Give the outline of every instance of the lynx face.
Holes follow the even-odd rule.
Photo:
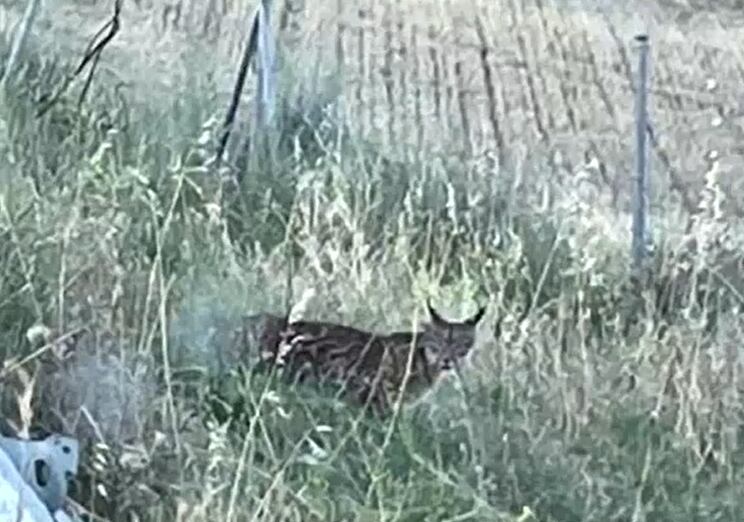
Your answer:
[[[264,312],[255,314],[244,317],[242,326],[235,331],[232,345],[232,350],[238,354],[241,360],[246,360],[252,351],[256,350],[259,362],[267,362],[274,359],[277,348],[281,341],[283,331],[287,324],[287,317]]]
[[[450,322],[443,318],[428,304],[428,309],[431,316],[432,322],[426,326],[418,344],[424,352],[429,368],[433,375],[459,368],[459,363],[469,355],[475,343],[476,326],[485,314],[485,307],[481,308],[474,316],[462,322]]]

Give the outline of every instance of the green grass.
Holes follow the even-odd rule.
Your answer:
[[[71,93],[42,118],[34,119],[35,101],[60,80],[51,60],[30,56],[30,64],[0,110],[0,146],[6,159],[0,167],[0,356],[7,362],[32,353],[26,330],[39,322],[61,331],[89,328],[72,359],[52,365],[48,354],[26,365],[28,371],[43,358],[35,394],[35,422],[76,434],[85,442],[81,476],[74,498],[82,507],[110,520],[371,521],[471,520],[475,521],[740,520],[744,517],[741,376],[742,221],[717,210],[722,194],[709,193],[707,206],[687,232],[674,225],[678,208],[658,218],[659,266],[656,287],[642,294],[631,292],[627,235],[610,210],[588,204],[577,189],[538,169],[524,177],[496,171],[486,158],[454,158],[433,154],[414,159],[397,156],[370,137],[352,135],[332,117],[336,90],[284,98],[278,152],[246,165],[239,191],[223,186],[208,162],[222,106],[197,80],[172,108],[131,105],[104,81],[81,109]],[[294,303],[309,288],[315,292],[303,315],[383,330],[409,328],[428,297],[452,317],[465,316],[481,303],[490,305],[473,360],[466,370],[385,423],[364,415],[326,391],[289,387],[264,375],[216,364],[242,314],[284,310],[290,280]],[[15,418],[15,399],[25,388],[16,372],[0,382],[4,412]],[[677,288],[665,302],[659,297],[670,284]]]

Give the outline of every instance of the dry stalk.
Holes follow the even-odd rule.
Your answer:
[[[344,44],[346,28],[346,22],[344,16],[344,7],[345,3],[341,0],[337,0],[337,17],[336,28],[335,51],[337,73],[341,74],[345,67],[345,53]]]
[[[445,135],[448,142],[452,136],[452,127],[451,123],[453,114],[453,105],[455,102],[455,95],[454,82],[451,77],[453,68],[452,61],[453,57],[452,53],[446,52],[440,52],[442,67],[442,80],[444,87],[444,120],[441,122],[444,127]],[[448,50],[450,42],[444,42],[445,48]]]
[[[365,106],[363,85],[367,75],[366,68],[366,64],[367,54],[366,50],[365,27],[364,23],[365,13],[364,9],[359,9],[358,13],[359,21],[356,28],[357,52],[357,73],[355,94],[357,109],[361,111]],[[366,135],[368,129],[372,129],[372,118],[370,114],[368,120],[370,126],[365,128],[365,118],[359,118],[359,130],[362,135]]]
[[[420,160],[423,153],[424,145],[426,139],[425,132],[426,126],[423,118],[422,101],[422,92],[421,85],[423,80],[421,74],[421,60],[419,55],[418,34],[418,25],[412,23],[411,30],[410,48],[409,50],[413,60],[414,108],[414,125],[416,129],[416,157]]]
[[[525,68],[520,70],[521,77],[524,87],[521,91],[525,113],[532,112],[535,131],[541,143],[548,143],[548,135],[543,122],[542,111],[541,106],[538,100],[526,42],[519,26],[519,10],[515,2],[511,0],[510,4],[511,8],[510,15],[511,28],[512,35],[516,42],[518,47],[520,60],[525,64]]]
[[[395,147],[398,142],[396,135],[395,128],[396,111],[395,100],[393,66],[393,35],[392,8],[388,7],[385,12],[383,19],[384,37],[384,64],[380,72],[384,87],[387,105],[387,135],[388,142],[391,147]]]
[[[614,122],[616,115],[616,111],[609,94],[602,80],[602,74],[600,71],[594,51],[586,31],[582,31],[584,46],[588,61],[591,72],[591,80],[597,91],[601,100],[605,107],[607,113]]]
[[[442,98],[441,85],[442,87],[442,79],[441,68],[438,49],[435,44],[437,40],[437,32],[433,25],[429,27],[428,35],[429,41],[429,59],[431,67],[432,86],[434,101],[434,112],[437,122],[441,123],[443,117]]]
[[[498,109],[498,102],[496,93],[494,73],[489,60],[491,48],[489,44],[481,17],[476,14],[475,21],[475,27],[479,42],[480,47],[479,52],[482,75],[488,103],[487,111],[488,113],[488,118],[496,145],[498,162],[499,167],[503,167],[505,162],[506,144],[499,120]]]
[[[575,135],[578,131],[578,126],[576,120],[576,110],[573,103],[577,96],[576,89],[572,77],[572,71],[568,56],[567,50],[563,42],[563,33],[557,27],[554,29],[555,41],[559,50],[560,57],[562,61],[564,74],[563,78],[559,78],[559,88],[566,113],[571,129]]]
[[[400,69],[400,84],[399,109],[401,116],[400,126],[401,136],[400,145],[405,158],[407,156],[410,143],[408,139],[410,135],[410,116],[408,108],[409,104],[409,93],[407,72],[410,66],[411,54],[406,48],[405,37],[405,31],[406,27],[403,22],[404,16],[400,0],[397,1],[395,14],[397,21],[395,25],[397,30],[396,35],[396,51],[402,63]]]
[[[467,111],[467,89],[462,71],[462,61],[459,60],[454,63],[454,71],[457,89],[457,100],[461,123],[461,131],[463,143],[463,151],[467,157],[471,157],[473,153],[472,132],[470,118]]]

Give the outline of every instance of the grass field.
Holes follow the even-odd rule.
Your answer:
[[[120,32],[104,50],[86,99],[79,104],[83,74],[41,116],[37,115],[83,56],[88,41],[109,18],[113,2],[65,0],[44,5],[0,107],[0,339],[2,414],[20,425],[37,424],[78,435],[86,451],[71,505],[85,520],[194,521],[738,521],[744,519],[744,356],[744,187],[742,180],[744,14],[736,1],[572,2],[537,0],[277,3],[280,105],[270,147],[246,157],[255,83],[251,77],[225,164],[217,171],[211,161],[255,3],[211,0],[179,2],[125,1]],[[409,328],[424,317],[427,297],[448,316],[461,318],[488,304],[472,362],[417,403],[405,406],[388,422],[375,421],[322,392],[287,386],[239,366],[228,344],[242,316],[302,302],[301,315],[383,331]],[[630,192],[633,161],[633,35],[646,29],[652,40],[652,218],[656,258],[653,285],[641,291],[630,284]],[[0,2],[3,64],[23,5]]]

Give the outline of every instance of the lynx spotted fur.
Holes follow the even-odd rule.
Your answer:
[[[445,373],[457,368],[462,360],[468,356],[474,344],[476,327],[486,311],[483,307],[473,317],[461,322],[450,322],[440,316],[432,307],[428,306],[431,322],[425,325],[421,332],[398,332],[382,335],[338,324],[313,321],[299,321],[287,324],[286,318],[263,313],[263,325],[253,337],[258,344],[263,364],[281,368],[287,379],[297,382],[331,383],[339,385],[346,396],[361,404],[370,403],[377,413],[384,414],[399,398],[400,391],[404,391],[403,400],[412,399],[430,387]],[[406,376],[410,357],[410,370]]]

